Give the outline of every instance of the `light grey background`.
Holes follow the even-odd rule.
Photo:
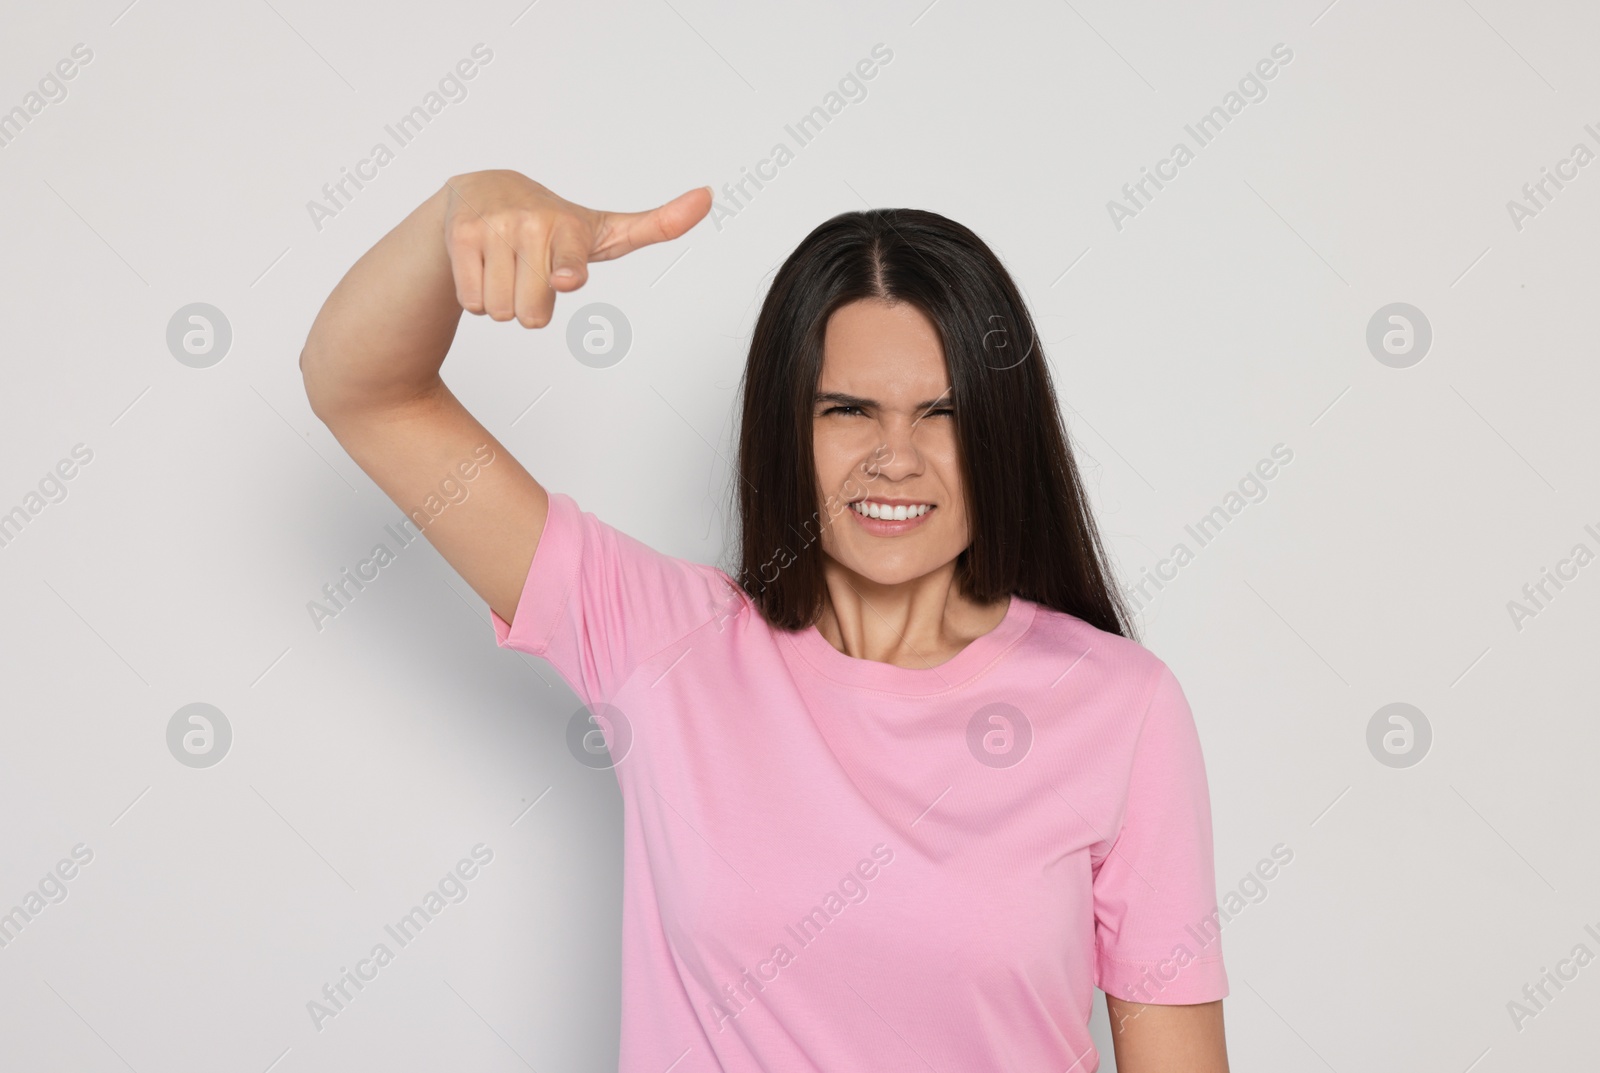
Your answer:
[[[925,206],[969,224],[1008,262],[1037,315],[1101,524],[1125,583],[1139,579],[1280,442],[1294,458],[1142,611],[1143,641],[1174,668],[1197,714],[1212,788],[1219,896],[1281,842],[1295,857],[1224,931],[1233,1069],[1506,1071],[1592,1064],[1600,965],[1589,965],[1520,1027],[1507,1004],[1581,944],[1600,954],[1600,868],[1595,851],[1597,565],[1590,563],[1519,627],[1507,605],[1580,544],[1600,551],[1592,337],[1600,168],[1588,166],[1519,230],[1506,205],[1600,126],[1597,12],[1577,2],[1006,3],[740,5],[689,0],[320,5],[304,1],[9,4],[0,41],[0,111],[12,108],[79,42],[94,58],[1,153],[6,379],[0,402],[0,512],[13,509],[80,442],[94,457],[0,552],[5,735],[0,751],[0,910],[17,903],[79,842],[94,858],[0,953],[0,1067],[80,1070],[607,1069],[616,1063],[621,816],[611,775],[575,763],[563,740],[574,696],[542,661],[495,649],[484,603],[420,540],[319,632],[305,605],[402,517],[308,411],[295,361],[313,315],[349,264],[453,173],[513,167],[594,208],[645,209],[699,184],[737,181],[878,42],[893,61],[736,216],[596,269],[543,332],[467,316],[445,370],[453,390],[545,485],[670,554],[721,563],[737,381],[757,306],[777,262],[828,215],[869,206]],[[495,856],[454,904],[320,1032],[305,1006],[477,842]],[[320,231],[305,208],[480,41],[494,56],[453,103]],[[1106,208],[1280,42],[1294,59],[1120,231]],[[566,317],[591,300],[623,309],[635,336],[623,363],[592,370],[565,349]],[[210,369],[181,365],[165,345],[169,317],[194,301],[215,305],[232,325],[232,349]],[[1391,369],[1367,350],[1368,319],[1394,301],[1423,310],[1434,340],[1420,364]],[[194,769],[167,751],[168,720],[193,701],[220,708],[234,735],[222,763]],[[1368,752],[1368,720],[1393,701],[1416,705],[1434,734],[1422,763],[1394,769]],[[1103,1005],[1094,1032],[1112,1069]]]

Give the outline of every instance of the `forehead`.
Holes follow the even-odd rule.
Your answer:
[[[890,303],[877,299],[863,299],[838,308],[830,318],[825,330],[823,364],[818,390],[847,392],[888,401],[903,396],[921,399],[936,395],[950,383],[937,328],[924,312],[908,302]]]

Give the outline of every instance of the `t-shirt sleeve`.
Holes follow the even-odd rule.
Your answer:
[[[716,568],[663,554],[585,511],[567,494],[550,491],[548,515],[510,625],[490,609],[497,645],[546,658],[585,704],[607,703],[640,664],[723,613],[738,600],[730,579]]]
[[[1170,669],[1161,664],[1133,754],[1122,825],[1093,880],[1096,943],[1096,986],[1112,997],[1154,1004],[1197,1004],[1226,997],[1229,989],[1221,952],[1208,787],[1197,729],[1185,695]]]

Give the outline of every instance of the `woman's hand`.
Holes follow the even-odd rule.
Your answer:
[[[656,208],[641,212],[609,212],[587,208],[566,200],[526,176],[512,170],[489,170],[462,174],[448,179],[444,234],[459,303],[464,310],[503,322],[514,317],[526,328],[544,327],[551,321],[556,291],[572,291],[587,281],[587,262],[614,259],[641,247],[681,236],[708,213],[712,200],[708,186],[689,191]]]

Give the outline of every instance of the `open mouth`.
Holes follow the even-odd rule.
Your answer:
[[[877,535],[897,535],[919,527],[938,506],[927,502],[885,501],[866,499],[851,502],[850,509],[857,522],[868,532]]]

